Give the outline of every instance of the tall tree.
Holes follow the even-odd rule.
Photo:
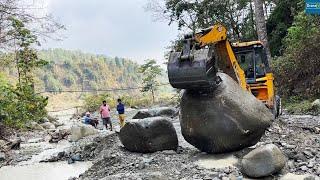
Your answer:
[[[243,39],[250,40],[254,39],[255,32],[249,32],[252,31],[252,23],[251,19],[252,15],[252,11],[250,11],[250,6],[251,0],[182,0],[164,0],[160,1],[154,0],[149,0],[149,5],[148,3],[147,10],[153,11],[156,15],[157,19],[163,19],[167,20],[170,24],[174,22],[178,24],[179,28],[183,30],[187,29],[192,31],[196,31],[200,29],[207,28],[217,23],[221,23],[227,27],[230,39],[238,41]]]
[[[267,32],[266,23],[265,13],[264,8],[264,0],[254,0],[255,10],[255,17],[257,32],[259,40],[263,43],[267,53],[269,64],[272,64],[270,63],[271,57],[270,48],[269,48]]]
[[[5,123],[8,125],[19,127],[24,127],[25,123],[29,121],[39,121],[46,116],[46,112],[45,108],[47,104],[47,98],[44,97],[36,93],[34,87],[34,73],[36,69],[45,65],[47,62],[38,58],[37,51],[32,47],[35,47],[37,43],[37,38],[29,29],[25,27],[24,23],[18,19],[11,17],[11,23],[12,29],[9,33],[14,39],[17,49],[15,53],[16,55],[16,64],[18,72],[19,78],[19,83],[14,87],[11,85],[6,85],[0,84],[0,98],[1,100],[0,105],[1,109],[0,112],[0,116],[4,117]]]
[[[14,39],[16,38],[12,36],[12,31],[15,30],[11,25],[11,21],[12,17],[18,19],[26,26],[27,26],[31,33],[41,39],[53,38],[54,39],[60,39],[56,34],[59,30],[64,29],[64,26],[56,22],[52,16],[47,14],[43,15],[45,11],[46,10],[40,7],[36,7],[36,5],[27,5],[28,1],[22,0],[0,0],[0,50],[14,50],[16,45]],[[35,13],[34,9],[37,9],[37,13]]]
[[[157,78],[160,74],[161,75],[162,70],[160,66],[158,65],[157,64],[155,60],[147,60],[146,59],[145,64],[141,65],[139,69],[139,72],[143,74],[143,82],[144,86],[142,90],[142,92],[149,92],[149,90],[152,94],[153,104],[155,101],[155,92],[157,89],[157,87],[159,84],[157,80]]]

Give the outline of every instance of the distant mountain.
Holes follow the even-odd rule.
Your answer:
[[[86,53],[79,51],[74,51],[59,49],[51,49],[47,50],[43,50],[39,52],[39,57],[49,62],[49,64],[36,72],[36,77],[38,78],[37,89],[44,91],[75,90],[92,90],[112,88],[136,87],[141,85],[141,74],[138,73],[138,64],[130,60],[117,57],[113,58],[102,55],[97,55]]]

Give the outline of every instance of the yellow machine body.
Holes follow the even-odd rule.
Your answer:
[[[209,64],[210,60],[203,63],[194,59],[193,52],[197,49],[201,49],[210,48],[209,52],[214,52],[208,56],[213,56],[214,62],[218,69],[229,75],[237,81],[241,87],[243,89],[250,92],[258,99],[265,103],[268,108],[274,110],[276,104],[274,84],[274,75],[270,70],[267,61],[263,44],[259,41],[230,43],[227,38],[227,30],[222,24],[218,24],[193,35],[191,38],[186,39],[187,48],[184,48],[184,51],[179,54],[173,54],[179,58],[175,58],[172,54],[168,65],[169,80],[172,86],[181,89],[196,88],[195,84],[201,81],[196,79],[204,76],[192,76],[183,71],[188,71],[191,73],[205,72],[209,77],[212,69]],[[204,71],[192,71],[195,69],[192,66],[202,66],[198,64],[205,64],[206,66]],[[183,68],[189,66],[192,68],[182,70]],[[185,62],[187,58],[192,59],[187,63]],[[185,76],[185,79],[182,78],[178,79],[178,76]],[[182,63],[188,64],[182,66]],[[258,74],[258,70],[260,70],[260,74]],[[206,80],[209,81],[210,77]]]

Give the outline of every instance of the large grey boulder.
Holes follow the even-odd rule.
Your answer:
[[[209,92],[205,92],[187,90],[183,92],[181,101],[180,120],[182,134],[185,140],[200,150],[209,153],[224,153],[238,150],[256,144],[264,133],[266,128],[269,127],[272,121],[272,114],[268,108],[260,101],[255,98],[252,94],[244,90],[230,77],[223,73],[216,74],[223,80],[217,88]]]
[[[140,120],[135,120],[127,123],[120,131],[119,136],[120,140],[127,150],[134,152],[145,153],[150,153],[158,151],[167,150],[176,150],[178,146],[178,140],[176,132],[174,127],[172,123],[168,119],[161,117],[156,117],[152,118],[148,118]]]
[[[172,107],[158,107],[160,108],[147,109],[143,109],[138,111],[137,114],[132,118],[135,119],[142,119],[152,117],[164,116],[165,117],[173,117],[177,115],[178,114],[178,110],[176,108]]]
[[[80,124],[76,124],[71,127],[71,131],[70,140],[73,141],[77,141],[82,138],[88,136],[98,134],[98,130],[97,130],[93,127],[90,125]]]
[[[270,144],[263,146],[256,149],[250,152],[245,156],[243,158],[241,162],[242,172],[250,177],[254,177],[255,178],[268,176],[278,172],[282,170],[286,163],[286,158],[279,148],[276,145]]]

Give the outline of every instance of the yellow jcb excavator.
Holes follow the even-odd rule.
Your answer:
[[[185,89],[199,91],[210,91],[210,89],[214,89],[221,79],[216,76],[216,72],[221,71],[227,74],[237,81],[241,87],[243,89],[252,93],[255,97],[263,102],[270,109],[271,109],[275,117],[279,115],[281,107],[280,98],[275,95],[274,80],[274,76],[269,67],[265,50],[263,45],[260,41],[256,41],[237,43],[230,43],[227,38],[227,30],[222,24],[217,24],[212,27],[205,29],[198,33],[190,35],[185,35],[183,42],[184,46],[181,52],[171,52],[168,65],[168,75],[170,83],[174,88],[181,89]]]

